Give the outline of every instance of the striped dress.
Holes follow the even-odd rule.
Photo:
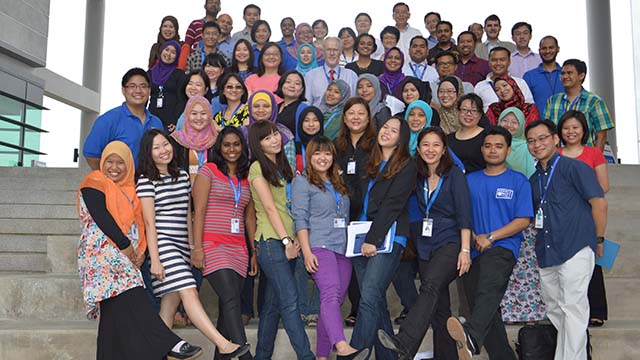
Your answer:
[[[244,179],[240,181],[240,200],[236,211],[235,206],[234,192],[228,177],[221,172],[214,163],[206,163],[199,171],[198,175],[207,178],[211,183],[205,215],[203,238],[204,262],[203,276],[207,275],[221,269],[230,269],[236,272],[242,277],[246,277],[248,265],[248,255],[245,237],[245,209],[251,199],[251,195],[248,180]],[[231,218],[239,218],[239,233],[231,233]],[[236,178],[232,178],[236,188],[238,183]]]
[[[151,181],[143,176],[139,177],[136,187],[138,198],[150,197],[154,199],[155,209],[155,220],[160,260],[165,270],[165,279],[161,281],[154,278],[152,283],[154,295],[160,297],[168,293],[192,287],[196,287],[196,283],[191,272],[190,253],[188,238],[187,217],[189,201],[190,187],[189,176],[185,171],[181,171],[178,180],[173,182],[170,175],[162,176],[160,181]]]

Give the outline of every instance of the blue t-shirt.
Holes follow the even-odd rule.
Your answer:
[[[160,119],[151,113],[145,108],[146,117],[144,123],[136,116],[131,112],[124,101],[121,106],[110,110],[98,117],[94,123],[92,128],[83,145],[83,155],[88,158],[100,158],[104,149],[108,143],[118,140],[123,142],[128,145],[132,153],[136,166],[137,166],[140,143],[143,133],[152,128],[164,129],[163,125]]]
[[[517,218],[533,218],[532,194],[530,184],[524,174],[508,169],[500,175],[492,176],[486,175],[482,169],[466,176],[470,192],[474,231],[476,235],[485,234],[498,230]],[[519,231],[518,233],[510,237],[498,240],[493,243],[492,248],[498,246],[511,250],[517,260],[523,236]],[[472,247],[472,259],[481,254]]]

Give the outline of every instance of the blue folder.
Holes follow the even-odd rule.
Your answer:
[[[619,250],[620,246],[619,244],[611,240],[605,239],[603,245],[603,257],[596,257],[595,264],[607,269],[611,270],[613,266]]]

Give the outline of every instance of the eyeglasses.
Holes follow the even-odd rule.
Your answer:
[[[337,52],[335,53],[339,52],[339,49],[337,48],[324,48],[324,51],[330,53]]]
[[[460,108],[459,111],[464,114],[476,115],[480,112],[476,109]]]
[[[124,86],[126,89],[131,91],[136,89],[145,90],[149,89],[149,85],[147,84],[128,84]]]
[[[264,55],[264,57],[279,57],[280,55],[280,53],[278,52],[265,52]]]
[[[548,134],[546,135],[542,135],[536,138],[530,138],[526,140],[527,144],[531,145],[535,145],[537,143],[541,143],[545,141],[550,137],[552,136],[552,134]]]
[[[458,92],[454,89],[441,89],[437,91],[439,92],[437,93],[441,94],[452,95],[457,93]]]
[[[242,85],[238,84],[239,85],[226,85],[225,88],[227,90],[231,90],[229,91],[236,90],[241,90],[243,89]]]
[[[219,36],[219,33],[214,31],[210,32],[208,31],[203,33],[203,36],[217,36],[215,37]]]
[[[439,62],[438,61],[437,66],[452,66],[456,64],[455,62]]]

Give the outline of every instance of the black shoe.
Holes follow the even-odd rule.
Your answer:
[[[447,329],[451,337],[456,343],[456,347],[458,352],[458,356],[460,360],[471,360],[474,354],[476,354],[475,348],[471,339],[465,330],[461,321],[457,318],[452,316],[447,321]]]
[[[199,347],[185,342],[180,348],[178,352],[170,351],[167,355],[167,360],[186,360],[195,359],[201,355],[202,355],[202,349]]]
[[[403,312],[401,312],[401,314],[393,320],[396,325],[401,325],[401,324],[406,317],[407,317],[407,313]]]
[[[338,355],[336,356],[336,360],[363,360],[367,358],[369,354],[369,349],[367,348],[363,348],[351,354],[347,355]]]
[[[413,357],[409,352],[398,340],[395,336],[387,334],[383,329],[379,329],[377,335],[378,333],[378,338],[381,343],[384,347],[397,353],[399,360],[406,359],[412,359]]]
[[[249,352],[250,348],[250,344],[244,344],[234,351],[230,353],[220,353],[220,359],[223,360],[231,359],[239,357],[244,355]]]

